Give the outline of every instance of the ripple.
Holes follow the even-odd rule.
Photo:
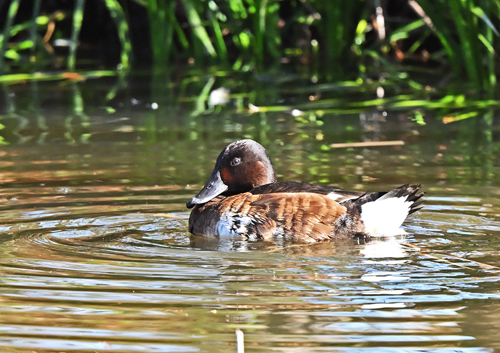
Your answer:
[[[183,191],[140,187],[67,187],[59,188],[44,187],[28,188],[2,207],[6,217],[2,228],[0,254],[0,302],[0,320],[4,323],[0,345],[13,350],[151,352],[234,351],[234,328],[241,327],[248,349],[254,351],[318,352],[322,351],[367,352],[379,347],[383,351],[439,351],[487,352],[482,348],[469,346],[481,335],[463,323],[480,323],[481,317],[473,308],[500,303],[499,276],[468,260],[475,259],[494,264],[500,247],[494,240],[499,224],[494,215],[495,207],[484,206],[479,198],[434,198],[429,200],[430,205],[410,219],[405,226],[407,236],[356,243],[352,241],[307,246],[281,243],[249,242],[238,239],[219,239],[188,236]],[[429,252],[418,251],[418,247],[427,248]]]

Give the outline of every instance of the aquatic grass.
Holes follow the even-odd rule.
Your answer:
[[[176,17],[176,9],[178,4],[175,2],[166,2],[159,0],[149,0],[143,3],[147,10],[150,22],[150,34],[153,58],[154,63],[157,68],[168,66],[171,61],[174,57],[174,53],[179,53],[183,50],[189,51],[197,62],[203,62],[205,50],[209,57],[216,57],[217,53],[204,26],[201,15],[204,11],[205,2],[193,2],[189,0],[181,2],[186,13],[187,19],[191,33],[191,38],[188,38],[184,32],[182,20]],[[176,42],[180,45],[180,49],[174,50]],[[219,40],[218,44],[219,50],[224,51]]]
[[[5,69],[4,73],[15,70],[23,72],[31,72],[37,69],[41,66],[43,59],[48,57],[53,58],[54,53],[52,48],[38,32],[38,30],[46,30],[46,35],[52,32],[56,22],[63,20],[65,16],[62,12],[58,11],[50,15],[38,15],[37,2],[35,2],[31,20],[16,24],[11,26],[10,30],[7,37],[7,42],[3,41],[4,35],[0,33],[0,43],[6,43],[6,47],[2,56],[3,63],[2,65]],[[21,40],[8,43],[9,39],[22,33],[23,32],[29,32],[29,39],[23,39],[27,36],[20,36]],[[4,59],[9,59],[8,63]]]
[[[10,36],[11,28],[15,17],[19,8],[20,0],[12,0],[8,10],[7,17],[4,28],[2,38],[0,38],[0,74],[1,74],[7,71],[5,66],[5,62],[4,57],[7,46],[8,39]]]
[[[151,27],[152,52],[155,62],[165,64],[186,54],[191,55],[197,62],[226,64],[232,60],[237,68],[243,68],[246,64],[261,64],[265,61],[276,61],[286,52],[304,56],[316,53],[312,58],[317,66],[318,54],[323,56],[328,71],[340,66],[357,64],[351,60],[341,60],[352,56],[352,49],[359,55],[369,55],[375,47],[366,40],[366,32],[372,30],[369,21],[372,9],[364,1],[358,0],[347,2],[322,2],[310,0],[290,4],[293,12],[283,19],[278,12],[283,3],[273,0],[235,0],[226,2],[182,0],[174,3],[156,0],[134,0],[146,8]],[[454,70],[459,73],[463,61],[470,77],[478,85],[484,77],[477,68],[483,53],[481,49],[486,48],[489,53],[493,53],[498,32],[494,24],[498,19],[498,4],[482,0],[462,1],[458,0],[444,1],[419,0],[418,4],[425,12],[426,19],[419,19],[396,27],[389,37],[391,42],[411,38],[418,38],[408,52],[413,53],[431,32],[421,30],[427,26],[438,36]],[[122,7],[117,0],[102,0],[115,23],[122,47],[121,67],[129,67],[131,43],[128,38],[129,24]],[[68,68],[74,69],[78,35],[82,24],[85,0],[75,0]],[[11,2],[6,29],[16,13],[19,0]],[[227,45],[235,45],[238,49],[236,57],[230,60],[230,56],[235,54],[234,49],[229,50]],[[40,0],[36,0],[33,12],[33,19],[40,6]],[[283,47],[281,41],[282,36],[287,36],[287,46]],[[35,25],[31,26],[31,40],[34,41]],[[490,67],[495,61],[489,60]],[[455,25],[450,28],[450,20]],[[318,33],[313,38],[312,32]]]
[[[467,93],[455,93],[453,88],[447,92],[438,87],[423,85],[411,79],[409,73],[398,73],[394,76],[390,75],[385,77],[383,82],[367,79],[340,81],[334,83],[310,84],[301,77],[287,78],[277,78],[271,77],[274,89],[268,87],[268,81],[264,80],[263,86],[259,88],[261,76],[255,76],[256,84],[249,86],[246,91],[231,94],[231,99],[235,100],[239,97],[238,111],[246,111],[253,114],[258,113],[281,112],[289,114],[292,119],[307,119],[316,116],[321,119],[328,114],[340,114],[361,113],[372,110],[381,111],[402,111],[415,110],[414,121],[421,125],[426,123],[422,111],[433,112],[445,123],[455,122],[480,115],[483,110],[493,108],[497,110],[500,106],[500,100],[486,99],[479,97],[472,97]],[[195,105],[190,117],[213,113],[213,109],[207,109],[209,97],[213,88],[217,88],[214,77],[227,77],[228,73],[223,71],[216,75],[208,76],[198,73],[183,80],[183,85],[177,90],[179,102],[190,102]],[[197,88],[191,91],[194,95],[190,96],[186,88],[189,83],[196,83]],[[375,99],[380,88],[384,89],[385,95]],[[284,104],[265,104],[276,100],[282,100]],[[290,104],[287,97],[294,97],[294,104]],[[268,93],[279,92],[274,98]],[[243,100],[249,102],[243,105]]]
[[[34,20],[27,21],[19,24],[12,25],[8,33],[7,38],[12,37],[16,35],[22,31],[29,29],[30,33],[30,39],[34,42],[36,42],[36,30],[39,26],[43,26],[48,24],[50,17],[45,15],[41,15],[39,16],[35,16]],[[0,42],[2,42],[4,37],[3,32],[0,36]]]
[[[36,47],[37,39],[38,37],[36,31],[39,26],[43,26],[48,24],[49,20],[49,16],[38,16],[39,8],[41,0],[36,0],[34,5],[33,16],[33,20],[24,22],[19,24],[13,25],[13,21],[19,8],[15,2],[11,3],[11,7],[9,8],[7,20],[5,24],[4,30],[0,36],[0,52],[2,53],[0,56],[0,67],[5,68],[7,67],[4,62],[4,58],[8,58],[12,60],[18,60],[21,55],[17,52],[29,48],[33,51]],[[30,38],[29,40],[25,40],[7,49],[8,43],[8,39],[29,28]]]
[[[132,51],[132,45],[129,36],[129,27],[125,13],[120,3],[116,0],[104,0],[105,3],[116,26],[117,33],[120,41],[121,46],[121,50],[120,63],[119,69],[124,71],[128,71],[130,67],[130,59]]]
[[[41,26],[46,26],[51,22],[61,20],[64,16],[61,12],[57,11],[52,15],[40,15],[41,0],[35,0],[33,4],[32,16],[31,20],[18,24],[14,25],[14,20],[19,10],[20,0],[13,0],[10,4],[2,33],[0,36],[0,74],[8,72],[9,65],[6,65],[5,58],[9,58],[13,62],[17,62],[21,61],[23,51],[30,50],[31,59],[25,61],[31,63],[29,72],[33,70],[37,61],[37,50],[41,47],[36,44],[42,41],[36,30]],[[128,22],[124,12],[118,0],[103,0],[115,24],[122,49],[119,69],[128,70],[130,66],[130,60],[132,47],[129,35]],[[75,71],[76,67],[76,55],[77,51],[79,34],[84,20],[83,16],[84,14],[85,0],[76,0],[73,15],[73,20],[71,28],[71,37],[68,56],[66,58],[68,70]],[[9,39],[26,30],[29,32],[29,39],[21,41],[8,47]]]
[[[85,0],[76,0],[75,7],[73,14],[73,22],[69,52],[67,63],[68,70],[73,71],[75,70],[76,54],[78,43],[79,34],[80,32],[83,19],[83,13],[85,2]]]
[[[123,9],[117,0],[104,0],[106,6],[109,11],[111,16],[115,23],[119,39],[122,47],[121,54],[120,68],[124,70],[129,70],[129,64],[132,48],[128,33],[128,24]],[[78,39],[83,20],[83,12],[85,4],[85,0],[77,0],[73,14],[73,21],[70,48],[67,65],[69,71],[75,71],[76,53],[78,43]]]
[[[215,49],[212,44],[211,40],[207,32],[202,23],[201,17],[199,13],[204,10],[201,2],[196,2],[198,7],[195,6],[195,2],[189,0],[185,0],[182,2],[186,12],[186,14],[192,30],[194,36],[198,41],[193,41],[193,48],[195,57],[198,61],[203,62],[203,53],[202,48],[199,44],[200,42],[207,53],[210,57],[216,57],[216,53]]]
[[[335,1],[315,2],[319,13],[324,17],[321,21],[317,21],[316,25],[324,37],[320,42],[320,49],[325,50],[325,58],[324,58],[329,75],[333,75],[338,67],[347,66],[340,61],[349,56],[351,46],[355,43],[356,31],[360,22],[366,17],[365,6],[364,1],[359,0],[347,1]]]
[[[440,98],[435,98],[419,99],[412,95],[405,94],[384,98],[368,99],[357,101],[346,101],[346,99],[336,99],[320,100],[313,102],[293,105],[275,106],[259,106],[250,104],[248,109],[250,113],[263,112],[290,112],[291,115],[296,116],[306,115],[310,113],[316,114],[320,117],[327,114],[361,113],[371,109],[382,110],[389,110],[393,111],[400,110],[422,109],[430,111],[446,110],[448,113],[442,112],[443,117],[443,122],[447,123],[461,120],[472,117],[477,116],[481,110],[500,107],[500,101],[496,100],[487,100],[468,99],[463,95],[450,95]],[[454,110],[461,111],[453,113]]]
[[[215,37],[215,44],[217,48],[217,52],[219,57],[220,57],[223,64],[226,65],[228,64],[228,51],[224,40],[224,36],[222,28],[219,22],[219,19],[223,19],[224,15],[220,11],[216,3],[211,1],[209,7],[214,11],[208,14],[210,24],[213,33]]]
[[[336,76],[344,78],[346,69],[358,70],[358,79],[334,83],[339,91],[346,90],[369,94],[380,88],[386,90],[388,96],[410,92],[414,95],[405,101],[401,98],[393,100],[387,98],[373,99],[374,95],[361,103],[352,102],[342,108],[352,110],[379,106],[400,109],[412,107],[426,107],[430,109],[447,109],[471,103],[472,107],[496,105],[492,100],[496,83],[496,53],[500,43],[497,26],[500,16],[500,3],[483,0],[418,0],[420,18],[387,26],[387,40],[375,39],[371,5],[361,0],[346,2],[307,0],[296,2],[282,2],[274,0],[193,1],[134,0],[144,7],[149,18],[151,45],[155,74],[178,63],[188,63],[199,68],[215,64],[223,68],[246,72],[256,69],[261,72],[268,71],[277,64],[293,60],[308,65],[307,75],[323,82],[332,81]],[[481,93],[483,100],[467,100],[463,103],[459,102],[460,93],[455,92],[457,99],[453,102],[439,101],[430,107],[427,86],[419,81],[410,79],[387,53],[390,45],[402,40],[413,42],[404,55],[416,53],[432,34],[440,40],[441,48],[431,54],[431,58],[447,65],[454,73],[456,78],[464,78],[464,71],[469,81],[460,89]],[[36,27],[48,22],[48,17],[39,16],[41,0],[35,0],[31,22],[13,25],[20,0],[13,0],[10,5],[1,40],[1,70],[8,69],[4,63],[6,54],[19,59],[30,48],[31,59],[36,58],[38,36]],[[119,68],[127,72],[131,65],[132,49],[129,32],[130,20],[124,10],[126,4],[115,0],[101,0],[112,17],[120,41],[121,51]],[[83,17],[86,0],[76,0],[72,15],[70,51],[66,59],[68,71],[76,71],[78,37],[83,23],[92,19]],[[85,79],[86,73],[81,76],[67,72],[50,76],[0,75],[0,81],[10,85],[16,80],[23,81],[63,79],[74,80]],[[336,90],[330,83],[321,85],[288,85],[286,93],[327,93]],[[323,109],[342,109],[337,103],[319,98],[313,102],[301,105],[294,109],[308,110]],[[28,29],[30,35],[29,40],[7,46],[8,40],[21,31]],[[206,102],[206,93],[199,95],[199,102]],[[195,116],[206,107],[199,104]],[[290,6],[289,13],[282,11],[285,6]],[[256,89],[252,97],[259,101]]]
[[[280,35],[276,29],[279,21],[277,1],[259,0],[221,2],[209,1],[197,2],[190,0],[166,4],[151,0],[143,4],[147,9],[151,25],[151,38],[155,65],[165,65],[187,54],[193,58],[195,62],[203,64],[210,63],[216,63],[227,66],[230,62],[230,55],[234,56],[234,46],[238,50],[233,62],[233,69],[244,69],[248,65],[263,64],[267,57],[277,59],[281,54],[279,49],[280,41]],[[185,11],[186,19],[175,15],[178,9]],[[233,46],[231,54],[228,48],[228,44]],[[160,46],[165,43],[166,47],[163,51]]]
[[[32,54],[36,49],[37,45],[37,37],[38,39],[37,30],[37,20],[33,20],[31,21],[30,34],[30,38],[33,44],[32,49],[31,47]],[[41,0],[35,0],[34,2],[32,14],[32,19],[37,19],[38,15],[40,11],[41,4]]]
[[[16,84],[21,82],[40,81],[50,81],[69,80],[80,81],[93,78],[116,76],[118,75],[116,71],[112,70],[98,70],[94,71],[88,71],[76,73],[67,72],[53,73],[36,72],[34,73],[24,73],[14,74],[0,75],[0,83],[6,85],[12,84]]]
[[[80,137],[80,143],[85,143],[91,135],[87,134],[81,133],[81,129],[90,127],[90,118],[85,114],[84,109],[84,101],[81,92],[80,88],[76,82],[71,82],[72,104],[72,113],[66,117],[64,121],[64,125],[66,130],[64,135],[70,144],[76,143],[75,131]]]
[[[149,0],[145,6],[148,12],[150,27],[151,46],[154,63],[158,67],[166,67],[170,61],[170,56],[172,48],[174,32],[178,33],[179,41],[184,49],[188,48],[189,44],[180,27],[175,18],[175,2],[166,2],[159,0]]]
[[[43,114],[43,111],[40,104],[40,98],[38,82],[33,80],[30,85],[32,94],[32,98],[30,103],[30,107],[35,115],[36,121],[36,125],[39,130],[43,132],[40,137],[39,142],[43,142],[43,138],[47,133],[48,128],[46,120]]]
[[[500,17],[500,4],[496,2],[477,0],[463,1],[459,0],[439,1],[419,0],[418,2],[432,22],[432,29],[440,41],[449,60],[456,77],[462,77],[462,70],[466,72],[468,77],[477,89],[486,91],[492,96],[496,81],[495,72],[495,49],[499,44],[499,34],[494,24]]]

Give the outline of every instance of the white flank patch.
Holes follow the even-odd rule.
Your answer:
[[[331,199],[335,201],[345,196],[346,195],[342,195],[334,192],[331,192],[326,195],[326,196]]]
[[[240,216],[236,214],[230,212],[226,212],[219,220],[217,224],[217,232],[219,236],[239,236],[243,235],[247,232],[248,226],[252,223],[252,219],[247,216]]]
[[[331,199],[337,202],[340,202],[351,199],[357,198],[361,195],[352,195],[340,194],[335,192],[331,192],[326,195],[326,196]]]
[[[410,208],[413,203],[412,201],[407,201],[408,195],[397,198],[379,199],[375,201],[367,203],[361,206],[361,219],[365,226],[366,232],[371,236],[377,237],[399,235],[405,234],[404,230],[400,228],[408,215]]]

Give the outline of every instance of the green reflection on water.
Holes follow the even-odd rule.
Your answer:
[[[455,183],[465,180],[471,183],[496,183],[498,172],[494,157],[500,146],[496,140],[495,110],[472,104],[463,96],[459,98],[450,96],[434,101],[428,98],[418,112],[402,110],[402,106],[414,106],[412,96],[406,94],[372,100],[363,99],[374,94],[369,85],[345,83],[311,85],[296,76],[233,76],[224,71],[215,71],[208,75],[194,75],[172,79],[172,74],[166,71],[149,74],[90,79],[82,82],[56,83],[32,81],[28,84],[2,86],[5,105],[1,117],[4,128],[1,132],[2,142],[10,144],[47,144],[61,139],[83,151],[82,144],[90,145],[89,151],[77,153],[94,155],[99,153],[114,166],[121,164],[107,154],[113,151],[90,152],[104,142],[130,145],[130,152],[123,155],[126,167],[136,164],[146,168],[137,168],[136,178],[159,184],[164,177],[180,185],[203,183],[218,151],[228,142],[240,138],[253,138],[265,145],[272,155],[279,175],[290,179],[333,184],[379,183],[383,179],[387,184],[397,180],[418,181],[411,177],[421,165],[419,155],[432,155],[432,164],[422,173],[431,179]],[[439,121],[469,113],[474,109],[475,118],[443,126]],[[211,104],[212,93],[223,87],[225,104]],[[398,167],[390,170],[380,170],[377,160],[382,156]],[[349,148],[349,143],[380,142],[379,148]],[[193,168],[181,167],[175,164],[186,157],[193,161]],[[405,147],[390,147],[389,142],[402,143]],[[154,174],[148,171],[155,165],[159,166]],[[335,143],[346,143],[339,149]],[[408,102],[399,107],[397,102]]]
[[[495,346],[493,330],[498,320],[498,277],[438,252],[446,261],[417,252],[406,243],[497,265],[499,219],[498,189],[500,172],[495,111],[478,112],[479,118],[443,125],[441,120],[448,110],[421,110],[426,125],[413,122],[414,112],[367,106],[355,112],[350,104],[374,93],[345,90],[341,86],[304,89],[297,80],[287,78],[279,84],[263,80],[239,80],[221,73],[171,80],[170,75],[129,76],[124,84],[114,77],[82,82],[40,82],[4,87],[3,136],[10,145],[0,149],[1,204],[0,267],[2,286],[0,316],[5,332],[0,344],[19,351],[84,349],[126,351],[234,351],[234,331],[237,326],[244,331],[247,350],[320,349],[400,349],[402,344],[416,350],[454,349]],[[251,243],[238,239],[210,239],[188,236],[185,203],[205,182],[221,149],[230,141],[247,137],[256,139],[266,146],[280,179],[318,182],[355,190],[377,190],[408,182],[422,182],[427,193],[425,207],[406,222],[407,237],[361,243],[351,242],[294,247],[286,244]],[[346,102],[347,112],[318,114],[311,102],[306,114],[293,115],[290,108],[309,102],[310,94],[321,95],[340,107]],[[226,86],[231,88],[229,105],[209,107],[209,91]],[[382,142],[404,142],[388,146],[339,148],[337,143]],[[286,110],[250,112],[246,108],[250,102]]]

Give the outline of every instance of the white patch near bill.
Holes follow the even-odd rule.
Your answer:
[[[375,201],[364,204],[361,207],[361,219],[365,226],[366,232],[371,236],[375,237],[401,235],[407,233],[402,229],[400,227],[408,215],[410,208],[413,203],[412,201],[407,201],[408,195],[397,198],[379,199]]]

